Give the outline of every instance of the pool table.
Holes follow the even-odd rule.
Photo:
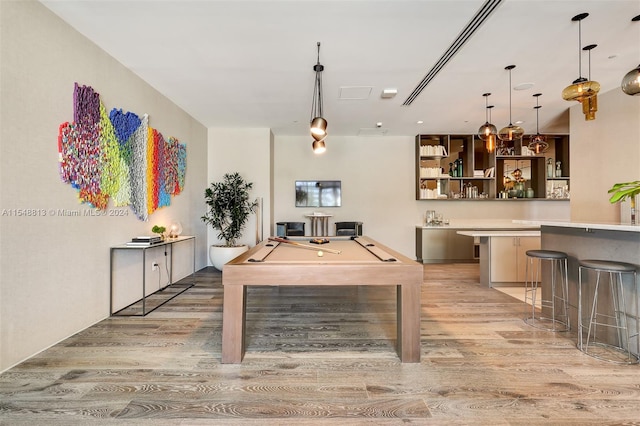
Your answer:
[[[224,290],[222,344],[222,363],[242,363],[245,347],[245,328],[246,314],[245,309],[248,286],[325,286],[394,285],[397,289],[397,351],[401,362],[420,362],[420,291],[423,278],[423,269],[422,265],[367,237],[330,237],[328,244],[310,244],[310,238],[288,239],[297,245],[267,239],[223,266],[222,281]]]

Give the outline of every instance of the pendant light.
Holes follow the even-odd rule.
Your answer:
[[[322,75],[322,71],[324,70],[324,66],[320,64],[319,57],[321,43],[317,41],[317,62],[312,69],[316,72],[315,78],[314,91],[311,113],[310,128],[311,135],[314,139],[312,146],[314,153],[319,154],[325,152],[326,148],[324,141],[327,135],[327,122],[323,115]]]
[[[590,15],[587,13],[582,13],[575,16],[570,20],[577,21],[579,25],[578,49],[579,55],[579,76],[571,85],[566,87],[562,92],[563,99],[569,101],[577,101],[583,103],[583,113],[586,107],[587,111],[591,110],[588,99],[596,95],[600,89],[600,83],[582,77],[581,72],[581,49],[581,21]],[[585,119],[590,120],[595,118],[595,113],[592,115],[585,113]],[[584,106],[584,101],[587,101],[587,107]],[[594,104],[597,100],[592,100],[591,103]]]
[[[502,141],[510,142],[523,137],[524,131],[521,127],[512,124],[512,115],[511,117],[512,109],[512,98],[511,94],[512,90],[511,75],[511,70],[515,68],[515,65],[510,65],[504,68],[509,71],[509,125],[501,129],[498,134],[498,138]]]
[[[497,132],[495,132],[488,135],[486,140],[485,142],[485,146],[488,153],[492,153],[495,150],[496,146]],[[489,122],[491,122],[491,109],[495,107],[492,105],[488,105],[487,108],[489,112]]]
[[[536,99],[536,105],[534,108],[536,111],[536,135],[532,136],[528,145],[528,148],[536,154],[539,154],[544,152],[549,148],[549,144],[546,142],[546,138],[539,133],[539,110],[541,107],[539,104],[539,96],[541,96],[541,93],[537,93],[533,95]]]
[[[489,109],[488,102],[488,98],[492,93],[485,93],[481,96],[485,97],[485,112],[486,120],[485,124],[480,127],[478,131],[478,136],[482,141],[487,141],[491,135],[497,135],[497,130],[496,126],[490,123],[488,113]],[[487,145],[487,150],[490,152],[489,150]]]
[[[621,87],[624,93],[628,95],[635,96],[640,95],[640,64],[638,67],[628,72],[624,77],[621,84]],[[632,22],[640,21],[640,15],[638,15],[632,18]]]
[[[585,120],[594,120],[597,109],[597,93],[593,95],[582,101],[582,109],[585,116]],[[595,43],[590,45],[586,46],[582,49],[588,51],[588,65],[589,63],[588,72],[588,78],[591,82],[591,50],[597,46]]]

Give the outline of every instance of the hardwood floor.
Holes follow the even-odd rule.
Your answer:
[[[549,333],[529,327],[521,320],[524,303],[499,291],[479,286],[478,264],[426,265],[422,293],[422,362],[417,364],[401,364],[395,352],[395,292],[393,287],[299,288],[260,287],[248,290],[247,352],[241,365],[220,364],[222,303],[221,273],[209,268],[197,273],[197,285],[145,317],[114,317],[104,320],[0,375],[0,425],[152,424],[157,425],[292,425],[333,424],[337,425],[458,424],[523,425],[542,424],[573,425],[640,424],[640,366],[618,366],[590,358],[575,349],[575,336],[568,333]]]

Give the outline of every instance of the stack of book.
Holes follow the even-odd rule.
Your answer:
[[[133,238],[130,242],[125,243],[129,246],[149,246],[160,243],[164,240],[159,236],[138,236]]]

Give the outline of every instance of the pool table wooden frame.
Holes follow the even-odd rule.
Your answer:
[[[395,285],[397,289],[397,351],[401,361],[407,363],[420,362],[420,291],[423,278],[423,268],[421,264],[392,250],[367,237],[357,237],[362,241],[369,242],[395,258],[392,262],[379,260],[371,261],[348,261],[349,250],[342,251],[339,262],[331,262],[331,257],[327,254],[322,258],[317,258],[317,252],[300,247],[295,249],[307,252],[308,261],[295,260],[290,263],[280,261],[270,263],[267,258],[262,262],[251,262],[247,260],[272,241],[266,240],[223,266],[222,283],[224,288],[222,344],[222,363],[241,363],[245,351],[246,291],[248,286],[324,286]],[[351,241],[356,250],[367,250],[355,241]],[[295,240],[308,245],[308,238]],[[346,239],[332,237],[330,241]],[[323,245],[319,245],[317,250],[322,250]]]

